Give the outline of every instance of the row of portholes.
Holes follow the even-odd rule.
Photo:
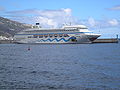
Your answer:
[[[44,35],[38,35],[28,36],[28,38],[41,38],[46,37],[44,38],[52,37],[50,38],[55,37],[69,37],[69,35],[67,34],[46,34]]]

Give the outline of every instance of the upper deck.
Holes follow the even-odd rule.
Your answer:
[[[72,26],[64,26],[61,28],[37,28],[27,29],[19,33],[20,34],[24,34],[22,33],[26,34],[39,33],[65,33],[78,32],[90,32],[86,26],[82,25],[76,25]]]

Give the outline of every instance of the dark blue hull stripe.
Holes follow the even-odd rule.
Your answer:
[[[62,40],[65,42],[71,41],[69,40],[74,38],[72,37],[70,37],[70,38],[66,40],[67,39],[63,38],[57,39],[58,38],[50,39],[50,38],[45,40],[43,39],[39,40],[39,41],[48,42],[46,41],[53,42],[55,40],[57,42],[61,41]]]

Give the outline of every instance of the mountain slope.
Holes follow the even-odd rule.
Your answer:
[[[12,20],[6,18],[0,17],[0,36],[3,35],[1,36],[6,36],[7,37],[12,36],[16,33],[27,28],[28,28],[32,27],[29,25],[23,24],[16,21],[12,21]]]

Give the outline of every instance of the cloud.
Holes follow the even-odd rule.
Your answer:
[[[118,18],[102,18],[98,20],[93,17],[92,16],[83,20],[84,19],[81,19],[77,18],[72,15],[72,9],[68,8],[60,8],[62,9],[55,10],[51,10],[45,9],[47,10],[30,9],[23,10],[17,11],[10,11],[3,14],[5,14],[4,16],[11,19],[12,20],[18,21],[24,23],[36,25],[34,24],[39,22],[42,27],[45,28],[55,28],[62,27],[64,23],[65,24],[69,24],[72,23],[72,25],[82,24],[87,26],[88,28],[94,32],[99,33],[97,32],[101,32],[103,34],[107,34],[111,32],[112,32],[113,35],[113,32],[119,33],[120,31],[119,32],[120,24],[120,19]],[[111,10],[113,10],[112,7]],[[115,7],[114,10],[116,10]]]
[[[48,28],[52,27],[53,28],[60,27],[64,24],[68,24],[72,23],[72,25],[77,24],[83,24],[89,27],[90,28],[103,28],[116,27],[120,27],[120,21],[117,19],[113,18],[109,19],[105,19],[97,20],[93,17],[89,17],[88,19],[83,20],[81,19],[80,21],[80,19],[73,16],[72,15],[72,9],[68,8],[61,8],[63,9],[53,10],[46,10],[30,9],[22,10],[18,11],[14,11],[6,12],[10,18],[11,19],[24,23],[33,24],[35,25],[36,22],[39,22],[42,27],[50,27]]]
[[[44,10],[32,9],[21,10],[17,11],[10,11],[5,13],[12,14],[20,14],[24,15],[28,14],[33,15],[37,15],[51,17],[56,16],[60,16],[64,14],[68,16],[71,15],[72,10],[69,8],[65,8],[67,9],[61,8],[63,9],[55,10],[46,10],[48,9]]]
[[[109,24],[113,26],[115,26],[119,25],[119,23],[117,19],[112,19],[108,21]]]
[[[113,18],[107,19],[109,18],[106,19],[104,18],[100,20],[98,20],[92,17],[89,17],[89,18],[85,20],[81,20],[81,23],[87,26],[92,29],[99,29],[99,28],[103,29],[108,28],[112,28],[117,27],[115,28],[120,28],[120,21],[117,19]]]
[[[120,5],[116,6],[115,6],[111,8],[108,8],[108,10],[120,10]]]
[[[95,22],[94,18],[90,17],[88,20],[88,22],[90,25],[90,26],[94,27],[96,24],[96,20]]]
[[[18,11],[15,11],[5,12],[11,16],[13,15],[15,17],[10,17],[13,18],[15,20],[24,22],[25,23],[30,23],[32,24],[38,22],[43,26],[47,27],[51,26],[54,27],[58,27],[63,24],[72,22],[73,24],[76,23],[77,23],[78,19],[76,19],[76,18],[72,16],[72,10],[69,8],[61,8],[63,9],[55,10],[46,10],[30,9]],[[15,16],[16,14],[16,18]]]
[[[11,14],[20,14],[24,15],[29,14],[37,14],[38,11],[35,9],[27,9],[25,10],[13,11],[6,12],[6,13]]]

